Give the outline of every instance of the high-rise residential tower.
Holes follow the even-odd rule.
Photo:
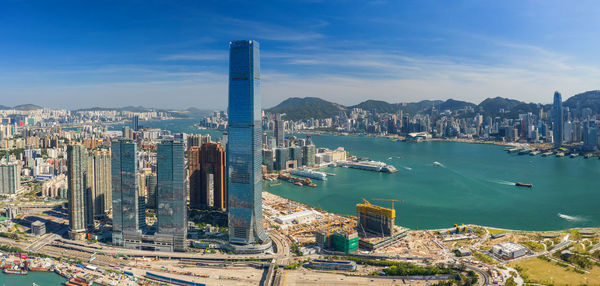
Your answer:
[[[136,235],[141,233],[139,214],[138,183],[137,170],[138,166],[137,151],[136,145],[133,141],[125,140],[114,140],[111,145],[112,154],[111,159],[113,212],[113,244],[121,246],[124,245],[124,236],[130,234]]]
[[[276,140],[276,143],[277,147],[283,146],[285,142],[284,143],[285,138],[284,133],[284,125],[280,114],[276,114],[275,116],[274,125],[274,136]]]
[[[552,110],[553,135],[554,147],[557,148],[561,147],[563,143],[563,129],[564,131],[563,117],[562,98],[560,92],[554,92],[554,100]]]
[[[93,230],[94,226],[93,187],[93,173],[90,160],[90,156],[85,146],[81,145],[67,145],[68,190],[69,218],[70,231],[69,235],[71,239],[81,240],[85,239],[86,232]]]
[[[0,165],[0,194],[15,194],[21,189],[20,172],[21,174],[20,165],[13,163],[9,163],[7,164]]]
[[[168,240],[172,243],[174,251],[186,251],[187,222],[186,196],[185,181],[184,152],[183,142],[170,140],[158,144],[157,149],[157,222],[157,236],[164,240]]]
[[[192,147],[189,152],[190,188],[190,207],[198,209],[207,209],[209,208],[221,210],[225,210],[227,201],[226,182],[226,153],[224,149],[219,143],[203,143],[201,148],[196,147]]]
[[[111,169],[111,159],[109,150],[96,150],[93,154],[94,185],[94,217],[102,217],[111,209],[112,205]]]
[[[232,247],[241,246],[253,246],[270,244],[270,240],[262,225],[262,128],[260,86],[260,66],[259,43],[251,40],[230,41],[228,123],[227,165],[228,171],[227,191],[228,195],[228,212],[229,242]]]

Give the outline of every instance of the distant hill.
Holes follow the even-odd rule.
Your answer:
[[[448,99],[448,100],[436,106],[437,109],[442,111],[447,110],[453,110],[462,109],[466,107],[470,107],[475,108],[476,106],[475,104],[463,101],[454,100],[452,99]]]
[[[367,100],[356,105],[348,107],[350,109],[354,108],[358,108],[369,111],[374,110],[378,113],[394,113],[399,111],[399,104],[391,104],[387,102],[378,100]]]
[[[499,113],[501,109],[504,109],[505,111],[512,110],[514,107],[524,103],[520,101],[506,98],[498,97],[493,98],[488,98],[481,102],[478,106],[483,112],[490,114],[495,115]]]
[[[7,106],[1,105],[0,106],[0,110],[4,110],[11,109],[13,108]]]
[[[569,108],[574,109],[577,107],[577,102],[579,102],[581,108],[588,107],[592,109],[594,113],[600,113],[600,90],[592,90],[594,91],[589,91],[575,95],[569,98],[564,102],[564,106],[568,106]]]
[[[301,98],[293,97],[285,100],[276,106],[265,110],[266,112],[285,114],[285,119],[290,120],[297,120],[309,118],[314,118],[319,119],[333,117],[341,111],[347,110],[344,106],[318,98],[312,97]]]
[[[21,111],[29,111],[43,109],[43,108],[37,105],[31,104],[24,104],[22,105],[18,105],[14,107],[13,108],[13,109]]]

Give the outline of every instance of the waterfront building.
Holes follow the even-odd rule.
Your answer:
[[[315,145],[310,144],[312,145],[307,145],[303,147],[302,165],[311,167],[315,165],[315,159],[316,149]]]
[[[97,150],[93,152],[94,176],[94,217],[103,217],[111,209],[112,205],[111,169],[110,152],[109,150]]]
[[[19,165],[15,163],[4,164],[0,165],[0,194],[16,194],[21,188],[21,181],[20,179],[21,169]]]
[[[296,161],[296,165],[298,166],[302,166],[303,156],[303,150],[301,147],[295,146],[293,147],[289,147],[289,160],[294,161]]]
[[[273,171],[274,163],[274,154],[272,149],[264,149],[263,152],[263,165],[265,165],[268,173]]]
[[[284,124],[279,113],[275,115],[274,124],[274,135],[276,142],[276,147],[280,147],[285,145]]]
[[[289,159],[289,149],[284,147],[280,147],[280,148],[275,149],[275,158],[274,169],[278,171],[285,170],[287,169],[287,163]]]
[[[177,140],[167,140],[157,145],[157,208],[156,212],[157,220],[157,236],[163,241],[168,239],[171,243],[173,251],[186,251],[187,223],[187,215],[185,181],[184,152],[184,147],[182,142]]]
[[[227,189],[228,201],[228,215],[229,237],[230,246],[237,252],[256,251],[263,251],[270,246],[270,239],[263,228],[262,217],[262,178],[261,174],[262,158],[261,154],[262,144],[260,81],[260,66],[259,43],[255,41],[242,40],[230,42],[228,126],[227,161],[228,173]],[[262,243],[265,248],[257,247],[251,250],[244,246],[254,247]]]
[[[137,172],[138,164],[137,150],[136,145],[133,141],[123,139],[112,141],[111,154],[112,190],[113,208],[113,245],[125,246],[125,240],[123,236],[141,234],[142,229],[140,225],[139,213],[138,184]]]
[[[93,230],[94,226],[93,193],[93,172],[90,167],[90,163],[91,159],[85,146],[79,145],[67,145],[68,187],[69,223],[70,228],[69,235],[71,239],[79,240],[83,240],[87,231]]]
[[[559,148],[562,146],[564,138],[563,134],[564,128],[563,118],[562,97],[559,92],[554,92],[554,100],[552,108],[553,135],[554,147]]]
[[[190,191],[190,207],[200,209],[207,209],[212,208],[225,211],[227,202],[226,188],[227,184],[226,175],[226,153],[223,147],[217,143],[203,143],[201,148],[195,147],[191,148],[189,153]]]
[[[583,145],[582,147],[584,151],[593,151],[597,150],[598,146],[598,128],[594,123],[594,121],[585,121],[583,127]]]

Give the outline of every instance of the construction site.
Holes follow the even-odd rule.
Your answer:
[[[315,252],[319,251],[325,254],[347,254],[354,253],[360,250],[370,252],[377,250],[382,251],[391,246],[398,244],[408,236],[410,230],[395,225],[396,214],[394,203],[402,201],[387,199],[371,199],[379,201],[388,201],[392,203],[392,209],[373,204],[365,199],[360,203],[356,205],[356,216],[348,215],[335,215],[328,212],[312,208],[308,206],[265,192],[263,196],[265,204],[264,211],[266,217],[271,226],[278,229],[298,245],[310,248],[315,247]]]

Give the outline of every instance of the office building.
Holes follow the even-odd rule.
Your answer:
[[[132,119],[132,127],[133,131],[139,131],[139,117],[138,115],[134,115]]]
[[[264,149],[263,152],[263,165],[265,165],[267,170],[267,172],[272,172],[274,167],[274,153],[272,149]]]
[[[191,148],[189,153],[190,191],[190,207],[198,209],[211,209],[226,210],[227,196],[226,188],[227,184],[226,175],[226,154],[224,149],[219,143],[203,143],[201,148],[195,147]]]
[[[112,197],[111,174],[111,167],[110,150],[96,150],[93,154],[94,189],[94,217],[102,217],[112,208]]]
[[[157,198],[156,199],[157,191],[156,193],[157,186],[157,178],[156,174],[150,174],[145,176],[146,182],[147,194],[147,198],[146,207],[150,209],[156,209],[157,204],[156,206]]]
[[[562,100],[561,94],[558,92],[554,92],[554,100],[552,108],[553,138],[554,148],[559,148],[562,146],[564,138],[563,132],[564,130]]]
[[[15,194],[20,191],[21,187],[20,176],[21,171],[19,165],[15,163],[11,163],[0,165],[0,194]]]
[[[285,145],[284,139],[285,141],[284,129],[284,125],[280,114],[276,114],[275,116],[274,125],[274,136],[276,140],[276,147],[280,147]]]
[[[186,251],[187,222],[186,193],[185,187],[184,148],[182,141],[174,141],[170,140],[158,144],[157,149],[157,208],[156,212],[157,218],[157,232],[156,236],[163,240],[170,240],[174,251]]]
[[[132,141],[126,140],[116,140],[112,142],[111,151],[112,192],[113,206],[113,245],[126,246],[125,236],[130,235],[137,235],[141,234],[142,229],[140,225],[139,211],[138,186],[138,179],[137,175],[138,161],[136,144]]]
[[[229,242],[233,252],[261,252],[270,246],[271,242],[263,227],[262,218],[262,153],[262,118],[261,113],[259,44],[255,41],[242,40],[230,42],[229,90],[227,162],[228,172],[227,190],[228,198],[228,212]]]
[[[302,147],[296,146],[292,146],[294,147],[289,147],[289,160],[292,161],[296,161],[296,165],[298,166],[302,166],[303,158],[303,151]]]
[[[315,161],[316,147],[313,145],[306,145],[302,147],[303,149],[302,165],[311,167],[315,165]]]
[[[582,149],[585,151],[594,151],[598,149],[598,127],[596,126],[594,121],[587,121],[583,123],[583,144]]]
[[[70,228],[69,235],[71,239],[80,240],[84,240],[86,232],[92,231],[94,227],[93,190],[93,172],[90,167],[90,163],[91,159],[85,146],[81,145],[67,145],[68,190],[69,218],[69,224]]]

